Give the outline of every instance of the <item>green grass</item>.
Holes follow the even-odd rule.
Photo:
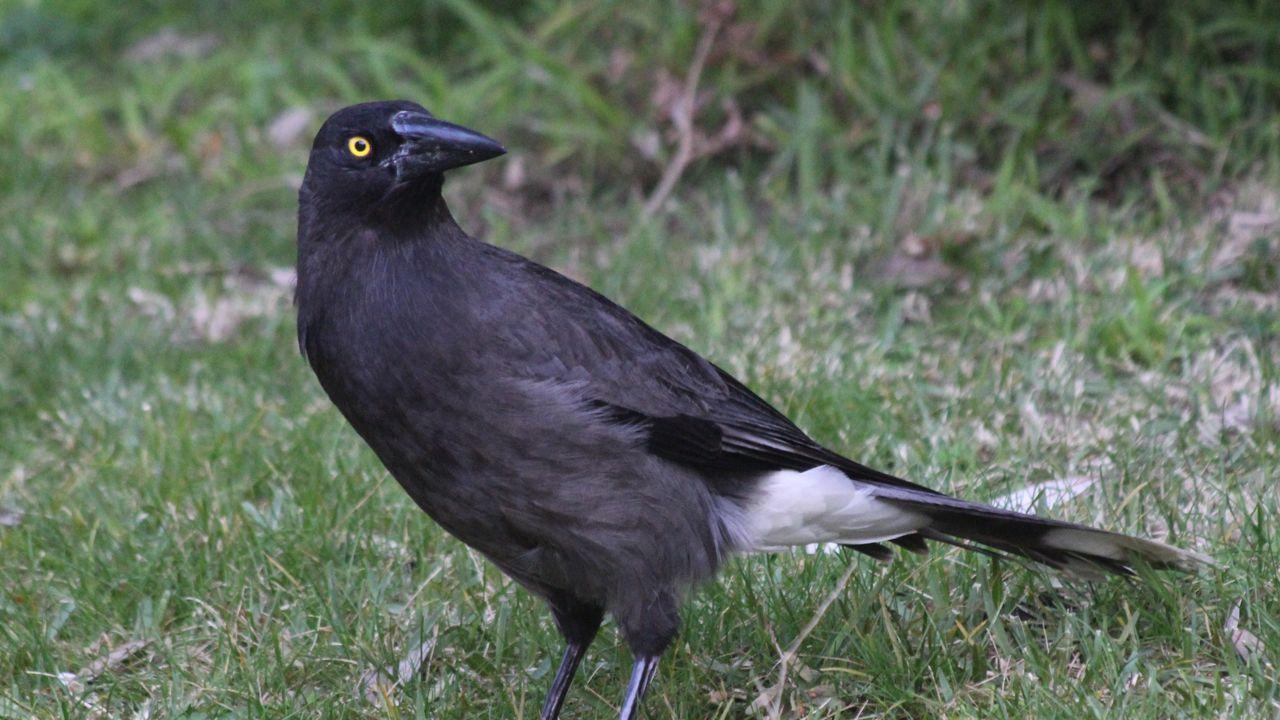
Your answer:
[[[736,109],[744,128],[719,152],[691,163],[666,208],[648,220],[640,209],[677,147],[663,92],[681,83],[709,17],[682,3],[615,5],[451,1],[395,11],[376,5],[254,3],[114,6],[16,1],[0,12],[0,122],[11,142],[0,160],[0,708],[0,718],[534,717],[561,645],[542,606],[419,514],[325,399],[296,350],[288,289],[278,270],[292,265],[295,195],[311,133],[328,111],[355,100],[404,96],[505,141],[512,155],[456,174],[445,191],[468,229],[585,280],[741,377],[821,440],[857,459],[968,497],[990,499],[1041,481],[1077,476],[1097,481],[1054,515],[1163,539],[1214,555],[1221,571],[1063,587],[1051,575],[948,550],[882,567],[862,558],[798,553],[735,560],[686,607],[684,628],[648,701],[649,717],[732,718],[769,715],[751,704],[779,679],[778,656],[810,621],[851,562],[859,566],[788,667],[779,717],[1267,717],[1279,714],[1280,275],[1280,19],[1267,3],[1195,3],[1114,10],[1112,4],[844,3],[804,10],[745,0],[721,29],[702,78],[697,126],[714,136]],[[586,660],[565,717],[607,717],[617,705],[631,658],[608,629]],[[381,702],[363,697],[361,676],[395,665],[425,641],[432,647],[419,673]],[[1228,622],[1234,612],[1258,645],[1242,660]],[[309,113],[300,133],[270,132],[286,111]],[[166,29],[178,41],[147,57]]]

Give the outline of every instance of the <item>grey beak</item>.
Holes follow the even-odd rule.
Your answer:
[[[440,120],[422,112],[407,110],[396,113],[392,118],[391,127],[404,141],[392,158],[398,179],[407,179],[429,173],[437,173],[490,159],[506,153],[505,148],[493,139],[464,127]]]

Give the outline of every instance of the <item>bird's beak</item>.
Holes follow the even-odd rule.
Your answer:
[[[454,168],[476,163],[505,154],[506,150],[495,140],[461,126],[439,120],[423,112],[407,110],[394,114],[391,123],[392,128],[402,139],[402,145],[390,160],[394,166],[399,182],[430,173],[439,173]]]

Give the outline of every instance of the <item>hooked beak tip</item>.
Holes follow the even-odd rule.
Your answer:
[[[480,162],[505,154],[507,150],[498,142],[482,134],[459,125],[440,120],[424,112],[407,110],[396,113],[391,120],[392,129],[401,137],[404,144],[399,154],[417,170],[423,172],[442,172],[450,169]]]

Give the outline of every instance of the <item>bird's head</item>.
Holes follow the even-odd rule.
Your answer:
[[[475,131],[437,119],[420,105],[409,101],[398,100],[364,103],[343,108],[328,118],[317,133],[311,151],[302,191],[313,203],[342,212],[371,215],[423,200],[425,196],[438,195],[445,171],[496,157],[507,152],[499,143]]]

